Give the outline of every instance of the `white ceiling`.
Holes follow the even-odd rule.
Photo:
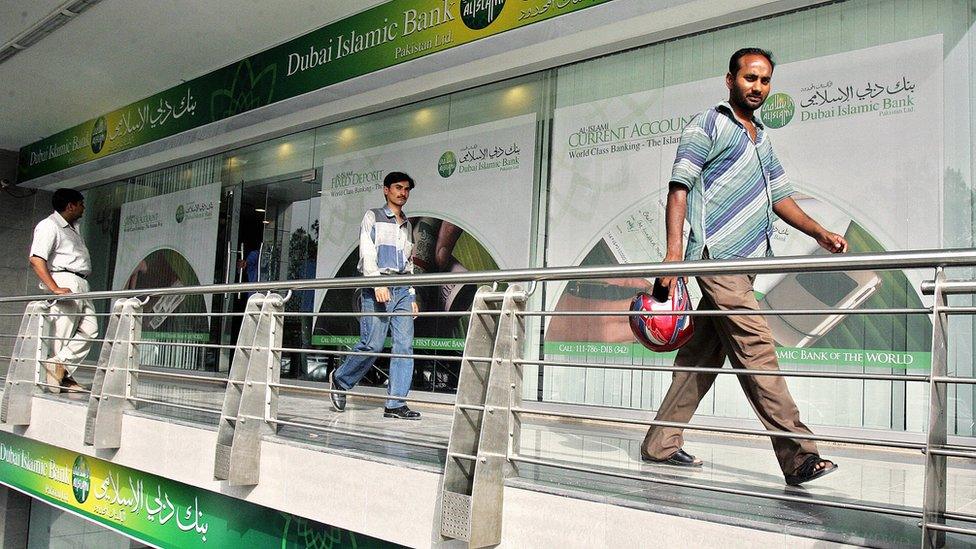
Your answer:
[[[0,149],[17,150],[27,144],[203,74],[347,16],[384,2],[384,0],[103,0],[45,38],[0,65]],[[64,0],[0,0],[0,45],[6,42],[60,6]]]

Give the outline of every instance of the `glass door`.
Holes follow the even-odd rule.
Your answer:
[[[317,252],[319,205],[319,186],[314,172],[269,180],[246,182],[243,187],[239,221],[242,279],[248,282],[262,282],[307,279],[314,278]],[[282,376],[301,378],[324,376],[326,358],[296,352],[282,354]],[[307,317],[286,317],[283,344],[285,348],[306,348],[310,345],[312,319]],[[309,312],[313,310],[314,291],[295,291],[284,307],[289,312]]]

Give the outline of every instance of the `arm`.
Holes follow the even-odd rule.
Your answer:
[[[69,289],[60,287],[51,275],[47,265],[47,261],[37,256],[32,256],[28,259],[33,270],[42,283],[54,294],[61,295],[71,293]]]
[[[29,262],[37,277],[51,292],[58,295],[70,293],[69,289],[60,287],[51,275],[47,261],[53,254],[57,242],[56,230],[48,220],[44,220],[35,227],[29,254]]]
[[[666,244],[667,248],[664,262],[682,261],[683,257],[683,227],[687,209],[687,201],[688,189],[682,183],[670,182],[667,200],[665,220],[666,224]],[[669,289],[669,294],[673,296],[673,285],[676,277],[662,277],[661,284]]]
[[[805,234],[815,239],[820,246],[831,253],[845,253],[848,248],[848,242],[840,235],[828,231],[804,212],[790,196],[777,202],[773,206],[774,213],[791,226],[799,230]]]
[[[375,224],[375,219],[372,211],[367,211],[361,223],[360,240],[360,258],[362,266],[362,274],[367,277],[380,275],[379,269],[377,263],[377,251],[373,237],[373,231]],[[390,297],[389,290],[385,287],[374,287],[376,301],[382,303],[389,301]]]
[[[701,175],[712,145],[711,125],[705,124],[707,118],[713,120],[715,115],[713,111],[706,111],[705,115],[698,115],[691,120],[682,132],[671,174],[665,214],[667,247],[664,262],[682,261],[683,257],[683,230],[687,209],[687,197],[689,192],[700,183]],[[673,298],[676,277],[659,277],[662,286],[669,288],[669,296]]]

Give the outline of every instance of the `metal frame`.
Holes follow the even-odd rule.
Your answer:
[[[277,400],[279,388],[281,352],[274,350],[282,345],[284,298],[276,294],[254,294],[248,300],[232,362],[221,413],[215,455],[214,478],[227,481],[232,485],[254,485],[258,483],[260,474],[261,440],[263,436],[275,434],[277,430]]]
[[[178,346],[234,349],[219,422],[214,475],[236,485],[253,485],[259,481],[261,439],[285,425],[446,451],[439,532],[477,547],[501,543],[504,481],[522,463],[727,493],[919,518],[923,547],[944,547],[947,533],[976,535],[976,529],[962,528],[946,521],[976,524],[976,517],[946,511],[947,458],[976,459],[976,446],[947,445],[947,397],[949,384],[976,384],[976,378],[949,376],[948,315],[976,314],[976,307],[950,307],[948,294],[976,294],[976,280],[947,280],[944,267],[976,266],[976,249],[788,258],[706,261],[602,267],[558,268],[387,277],[384,283],[415,285],[493,283],[479,288],[472,311],[450,315],[470,318],[463,356],[435,358],[460,362],[461,372],[450,437],[446,444],[370,434],[277,418],[277,396],[281,389],[327,394],[332,390],[291,387],[279,383],[281,352],[300,352],[343,356],[354,352],[287,348],[281,346],[284,316],[359,316],[354,313],[284,313],[282,297],[271,293],[251,295],[236,345],[169,343]],[[876,379],[930,383],[930,417],[926,443],[853,437],[819,436],[706,425],[637,420],[524,408],[521,402],[521,374],[524,365],[625,369],[674,372],[690,370],[681,367],[576,363],[524,359],[526,318],[550,316],[619,316],[635,314],[623,311],[524,311],[527,292],[515,284],[502,293],[496,290],[498,283],[528,281],[532,288],[545,281],[673,275],[695,276],[737,273],[819,272],[848,270],[928,268],[937,267],[935,281],[922,283],[923,293],[935,293],[934,307],[859,310],[729,311],[700,313],[710,315],[761,314],[931,314],[933,319],[932,372],[908,375],[791,371],[756,372],[711,368],[694,371],[735,375],[761,375],[862,380]],[[925,453],[925,487],[923,508],[916,510],[729,488],[629,472],[592,468],[519,454],[520,417],[539,414],[554,418],[648,425],[657,424],[716,432],[828,440],[870,446],[915,449]],[[100,447],[121,446],[121,417],[136,401],[196,410],[196,407],[136,398],[134,388],[138,379],[141,307],[137,299],[120,299],[113,308],[89,403],[85,442]],[[21,426],[30,423],[30,402],[40,382],[49,336],[44,335],[50,301],[26,297],[0,297],[0,303],[28,303],[15,344],[0,413],[0,420]],[[146,295],[231,293],[264,290],[359,288],[375,285],[375,279],[360,278],[217,285],[164,289],[44,296],[52,300],[126,298]],[[364,353],[372,356],[426,358],[420,354]],[[187,379],[195,376],[154,371],[154,375]],[[419,315],[449,316],[445,313],[423,313]],[[378,399],[376,395],[348,393]]]
[[[929,421],[925,453],[925,469],[923,503],[922,538],[923,548],[945,547],[945,531],[934,527],[945,526],[947,474],[947,456],[936,450],[945,446],[947,442],[947,396],[949,384],[932,379],[930,383]],[[934,302],[932,318],[931,376],[944,378],[948,374],[947,357],[947,330],[948,318],[943,312],[948,306],[946,295],[941,289],[945,281],[944,269],[940,268],[936,271],[934,291]]]
[[[121,448],[122,415],[125,411],[133,409],[132,399],[137,395],[138,373],[140,362],[136,343],[141,337],[141,321],[137,315],[141,312],[144,303],[135,297],[115,301],[106,333],[105,342],[101,348],[87,409],[84,443],[99,448]]]
[[[25,426],[30,424],[33,396],[40,379],[41,373],[47,367],[42,363],[48,357],[48,346],[42,338],[47,329],[46,313],[50,310],[50,304],[45,301],[31,301],[26,307],[11,356],[11,360],[5,382],[5,388],[0,405],[0,423]]]

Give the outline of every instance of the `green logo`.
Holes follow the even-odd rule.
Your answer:
[[[504,6],[506,0],[461,0],[461,16],[462,20],[467,27],[473,30],[478,30],[486,28],[497,18]]]
[[[761,120],[768,128],[778,129],[787,125],[793,118],[795,111],[795,105],[793,100],[788,94],[782,93],[777,93],[768,97],[761,110]]]
[[[99,117],[95,122],[92,128],[90,139],[90,146],[93,153],[98,154],[102,149],[104,145],[107,131],[106,132],[107,125],[104,117]]]
[[[175,218],[177,222],[177,223],[181,223],[185,220],[185,215],[184,206],[181,204],[177,209],[175,214]]]
[[[72,488],[75,499],[79,504],[85,502],[89,494],[91,485],[91,471],[83,455],[78,455],[75,460],[72,469]]]
[[[446,178],[451,176],[455,171],[457,167],[457,156],[451,151],[446,151],[441,156],[438,162],[438,171],[441,177]]]

